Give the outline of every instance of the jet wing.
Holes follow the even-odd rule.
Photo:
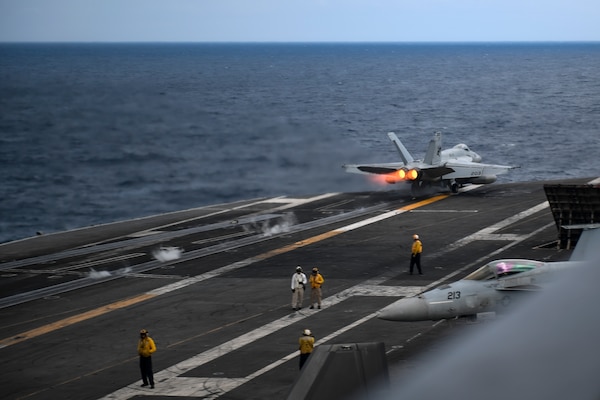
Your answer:
[[[479,177],[495,177],[498,175],[506,173],[511,169],[516,168],[517,167],[501,165],[485,164],[476,162],[466,161],[458,162],[452,161],[444,164],[444,166],[452,170],[452,172],[445,175],[442,179],[475,179]]]
[[[420,162],[409,163],[408,165],[401,162],[397,162],[395,163],[365,164],[347,164],[342,166],[346,171],[352,173],[386,175],[391,174],[401,169],[418,169],[421,173],[421,179],[426,181],[435,180],[444,175],[454,172],[453,168],[444,165],[436,166],[427,165]]]
[[[347,164],[342,166],[346,172],[352,173],[367,174],[374,174],[385,175],[396,172],[406,165],[400,162],[390,163],[368,164]]]
[[[435,180],[440,177],[451,173],[456,171],[451,166],[445,165],[441,165],[439,166],[435,166],[421,167],[420,170],[422,174],[421,180],[425,180],[426,181],[431,180]]]

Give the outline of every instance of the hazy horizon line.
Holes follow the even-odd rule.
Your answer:
[[[157,40],[110,40],[104,41],[100,40],[96,41],[86,40],[82,41],[50,40],[18,40],[14,41],[6,40],[0,40],[0,44],[545,44],[600,44],[600,40],[475,40],[453,41],[431,41],[429,40],[417,41],[350,41],[279,41],[191,41],[183,40],[179,41],[167,40],[163,41]]]

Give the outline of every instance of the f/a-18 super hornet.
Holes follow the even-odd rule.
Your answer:
[[[442,189],[449,188],[453,193],[457,192],[459,187],[466,184],[487,184],[495,182],[498,174],[503,174],[515,167],[510,166],[486,164],[481,163],[481,156],[473,151],[466,144],[458,144],[452,148],[442,150],[442,141],[440,132],[435,133],[429,144],[424,160],[415,160],[393,132],[389,132],[388,136],[399,152],[402,162],[370,164],[347,164],[342,166],[348,173],[374,174],[382,177],[386,183],[393,184],[400,182],[408,182],[412,184],[411,189],[413,195],[417,196],[426,193],[426,189],[437,186]]]
[[[491,261],[459,281],[443,285],[416,296],[400,299],[379,311],[378,318],[395,321],[419,321],[448,319],[462,317],[476,317],[477,313],[507,311],[513,308],[515,303],[528,293],[539,291],[553,283],[564,273],[589,263],[592,258],[598,256],[598,246],[600,242],[600,229],[596,226],[584,230],[569,261],[555,262],[545,262],[523,259],[506,259]]]

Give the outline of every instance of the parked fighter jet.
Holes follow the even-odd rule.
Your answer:
[[[380,400],[413,399],[437,399],[446,398],[466,400],[547,399],[600,399],[600,387],[597,376],[599,370],[600,350],[598,343],[598,333],[600,329],[597,306],[600,302],[600,292],[597,285],[600,280],[600,257],[587,262],[572,273],[568,273],[554,285],[523,304],[508,315],[490,323],[481,325],[476,329],[461,330],[459,334],[445,341],[441,341],[409,369],[405,370],[394,380],[388,395],[376,398]]]
[[[467,184],[486,184],[496,182],[496,175],[502,174],[515,167],[509,166],[485,164],[481,164],[481,156],[471,150],[464,144],[459,144],[450,149],[441,150],[441,133],[436,132],[429,144],[424,160],[415,160],[395,134],[391,132],[387,135],[399,151],[402,162],[371,164],[347,164],[342,166],[348,173],[373,174],[382,176],[387,183],[392,184],[403,181],[411,183],[411,189],[414,197],[424,193],[426,188],[433,186],[438,186],[443,189],[450,188],[453,193],[457,193],[459,186]]]
[[[597,255],[598,244],[600,243],[600,229],[585,229],[569,261],[557,262],[545,262],[521,259],[508,259],[492,261],[457,282],[443,285],[414,297],[403,298],[381,310],[378,315],[379,319],[398,321],[418,321],[448,319],[458,317],[473,317],[482,312],[502,312],[514,307],[514,303],[522,298],[526,293],[540,290],[554,282],[560,273],[579,267],[588,262],[593,255]]]

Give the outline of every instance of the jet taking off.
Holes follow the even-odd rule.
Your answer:
[[[506,311],[514,307],[514,303],[522,298],[524,294],[542,289],[555,281],[558,275],[583,265],[598,254],[597,248],[600,241],[600,229],[595,228],[585,229],[569,261],[559,262],[545,262],[522,259],[506,259],[493,261],[483,266],[459,281],[443,285],[414,297],[403,298],[382,309],[377,316],[381,319],[396,321],[418,321],[448,319],[459,317],[474,317],[477,313]]]
[[[348,173],[374,174],[382,176],[387,183],[392,184],[403,181],[411,183],[412,195],[417,196],[425,192],[426,188],[436,186],[443,188],[450,188],[453,193],[457,193],[459,186],[467,184],[486,184],[496,182],[496,175],[503,174],[515,167],[502,165],[482,164],[480,155],[471,150],[464,144],[459,144],[449,149],[441,151],[441,133],[437,131],[430,142],[424,160],[415,160],[393,132],[389,132],[388,136],[399,152],[402,162],[371,164],[347,164],[342,166]]]

